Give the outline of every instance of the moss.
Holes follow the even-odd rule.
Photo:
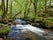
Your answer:
[[[9,30],[9,28],[6,24],[4,27],[0,28],[0,34],[6,34]]]

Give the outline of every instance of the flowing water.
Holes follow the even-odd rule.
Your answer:
[[[8,36],[9,40],[50,40],[49,34],[43,30],[39,28],[35,27],[29,24],[27,25],[25,25],[18,24],[10,28],[10,30]],[[24,23],[25,23],[25,22],[24,21]],[[52,39],[51,38],[51,40],[52,40]]]

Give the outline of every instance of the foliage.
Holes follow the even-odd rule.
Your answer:
[[[6,20],[11,18],[11,19],[14,19],[14,18],[25,18],[25,20],[29,20],[29,21],[34,19],[34,22],[39,21],[43,22],[42,24],[44,23],[45,26],[49,27],[49,26],[51,27],[51,26],[53,26],[53,23],[52,23],[53,21],[52,21],[53,19],[52,19],[53,18],[53,2],[52,2],[53,0],[8,0],[8,9],[7,9],[6,4],[5,4],[5,7],[7,11],[6,13],[1,13],[4,12],[5,10],[2,10],[2,2],[1,2],[2,0],[0,0],[0,16],[2,16],[3,14],[5,14],[5,18]],[[5,3],[7,3],[6,0]],[[4,5],[3,5],[4,6]],[[35,19],[34,18],[35,18]],[[51,19],[50,18],[51,18]],[[47,19],[47,20],[46,20]]]

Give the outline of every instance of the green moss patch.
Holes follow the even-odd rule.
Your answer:
[[[6,25],[2,27],[0,25],[0,34],[4,34],[8,32],[9,31],[9,27]]]

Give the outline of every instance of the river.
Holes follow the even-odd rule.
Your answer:
[[[37,27],[35,27],[29,24],[25,24],[23,25],[20,23],[25,23],[25,21],[24,21],[22,22],[21,22],[13,27],[10,27],[10,32],[9,30],[8,36],[9,40],[53,40],[50,34],[50,33],[44,31],[44,30]],[[21,21],[20,18],[19,20]],[[16,21],[18,21],[17,19]],[[12,24],[12,26],[13,26],[13,25]]]

